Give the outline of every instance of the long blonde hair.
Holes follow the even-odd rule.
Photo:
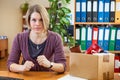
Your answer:
[[[37,5],[30,6],[26,14],[26,22],[30,29],[30,18],[32,13],[35,12],[39,13],[41,16],[43,20],[44,30],[47,31],[49,27],[49,16],[47,10],[45,9],[46,8],[41,5],[35,4]]]

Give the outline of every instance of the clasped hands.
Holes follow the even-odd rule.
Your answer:
[[[37,61],[39,65],[44,67],[49,68],[50,66],[50,61],[48,60],[47,59],[44,55],[41,55],[37,57]],[[31,61],[27,61],[23,64],[25,65],[22,65],[22,71],[29,71],[34,65],[35,64]]]

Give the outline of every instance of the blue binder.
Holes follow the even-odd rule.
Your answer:
[[[80,18],[81,17],[80,14],[81,9],[80,8],[80,4],[81,6],[80,1],[82,0],[76,0],[76,22],[80,22],[81,21]]]
[[[104,21],[105,22],[109,22],[110,20],[110,16],[109,18],[110,14],[110,0],[105,0],[104,3],[105,8],[104,9],[104,19],[103,17]]]
[[[108,50],[109,46],[109,42],[110,32],[110,27],[105,27],[104,32],[104,37],[103,48],[104,50]]]
[[[115,46],[115,50],[120,50],[120,27],[118,27],[117,30],[116,42]]]
[[[104,0],[98,0],[98,22],[103,22],[104,12]]]
[[[87,27],[86,36],[87,34],[86,39],[87,37],[86,42],[86,49],[88,49],[92,43],[92,27],[90,26]]]
[[[99,26],[98,37],[98,44],[103,50],[103,46],[104,38],[103,40],[104,36],[104,26]]]
[[[86,22],[86,0],[81,0],[81,22]]]

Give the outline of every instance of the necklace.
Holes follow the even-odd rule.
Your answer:
[[[30,34],[30,38],[32,42],[36,44],[34,48],[38,50],[40,49],[40,45],[38,45],[44,42],[44,41],[47,37],[46,33],[47,34],[46,32],[45,32],[38,35],[35,34],[31,32]]]
[[[36,48],[37,48],[38,51],[39,48],[38,44]]]

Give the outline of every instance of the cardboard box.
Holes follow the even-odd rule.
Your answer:
[[[85,78],[89,80],[112,80],[114,77],[114,54],[100,55],[93,55],[87,54],[75,53],[71,53],[70,56],[70,75],[76,76],[78,77]]]

